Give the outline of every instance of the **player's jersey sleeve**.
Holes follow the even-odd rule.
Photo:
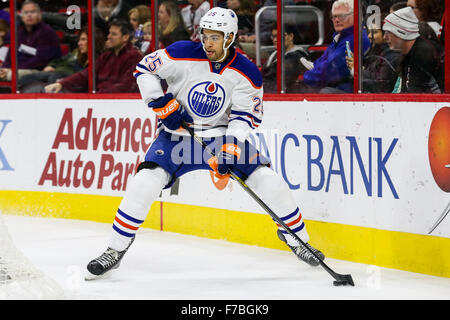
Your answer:
[[[144,57],[136,66],[136,70],[134,72],[134,76],[139,87],[142,98],[146,105],[150,102],[164,95],[160,79],[166,79],[175,68],[172,60],[168,57],[166,52],[164,49],[160,49],[153,52]]]
[[[249,134],[261,124],[263,116],[263,98],[262,77],[260,72],[255,65],[243,57],[230,66],[230,68],[239,74],[241,79],[239,83],[233,90],[229,118],[228,128],[226,134],[236,136],[239,140],[243,141],[248,138]]]

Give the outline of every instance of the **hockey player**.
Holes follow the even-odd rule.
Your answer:
[[[263,112],[262,76],[256,66],[232,47],[238,30],[236,13],[229,9],[214,7],[201,18],[201,43],[180,41],[145,56],[137,66],[135,75],[144,103],[159,115],[158,133],[120,203],[113,225],[112,235],[106,251],[88,264],[86,280],[94,279],[119,266],[121,260],[134,240],[136,232],[145,219],[153,201],[158,197],[162,189],[171,187],[176,178],[193,170],[215,170],[217,177],[226,177],[229,169],[233,170],[303,241],[319,258],[324,259],[324,255],[307,243],[309,239],[301,213],[286,183],[270,166],[269,160],[260,154],[247,140],[251,131],[261,123]],[[278,235],[300,259],[313,266],[319,265],[317,258],[278,225]],[[218,156],[212,158],[203,151],[186,130],[180,128],[182,121],[187,122]],[[161,87],[160,79],[166,79],[168,86],[166,94]]]

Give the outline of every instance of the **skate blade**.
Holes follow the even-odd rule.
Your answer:
[[[84,280],[86,281],[90,281],[102,278],[104,276],[102,275],[98,276],[93,274],[88,271],[86,271],[85,274]]]
[[[86,271],[84,279],[85,281],[89,281],[101,279],[107,278],[109,275],[111,270],[103,274],[99,275],[95,275],[91,273],[87,270]]]

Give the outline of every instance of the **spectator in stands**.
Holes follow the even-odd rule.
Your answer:
[[[9,51],[10,43],[9,25],[10,19],[10,14],[7,10],[1,9],[0,12],[0,67],[1,67],[6,59],[6,57]]]
[[[42,92],[45,86],[70,75],[82,70],[88,66],[88,29],[84,28],[79,32],[78,39],[78,46],[66,55],[60,58],[52,60],[42,71],[24,76],[19,80],[19,90],[23,93],[37,93]],[[95,43],[96,57],[100,55],[104,47],[104,36],[98,28],[94,33],[95,37]]]
[[[35,1],[27,0],[23,4],[21,10],[21,14],[22,23],[19,27],[17,33],[17,46],[18,50],[17,57],[17,63],[19,79],[24,75],[41,70],[47,65],[50,60],[57,58],[61,56],[61,52],[59,44],[59,39],[54,30],[49,25],[42,21],[42,14],[39,6]],[[0,69],[0,80],[11,80],[11,67],[10,50],[3,65],[4,69]]]
[[[407,6],[411,7],[419,21],[419,23],[423,23],[424,31],[428,29],[432,30],[438,39],[439,38],[443,27],[439,24],[443,13],[440,0],[407,0]],[[420,31],[421,35],[426,35],[425,32],[421,32]],[[421,28],[420,24],[418,28]]]
[[[189,40],[189,35],[184,26],[180,13],[178,6],[174,2],[170,1],[165,1],[160,4],[158,12],[159,34],[159,40],[160,44],[163,48],[166,47],[172,43],[181,40]]]
[[[277,14],[276,9],[272,10],[266,10],[261,14],[259,19],[260,27],[260,33],[259,37],[262,45],[272,45],[271,34],[271,30],[273,23],[277,21]],[[253,32],[252,34],[244,35],[239,36],[239,41],[242,43],[255,43],[256,39],[256,35]],[[263,5],[264,7],[269,6],[277,6],[277,0],[265,0]],[[294,5],[296,1],[292,0],[283,0],[284,5]]]
[[[7,39],[7,37],[9,30],[9,26],[8,22],[2,19],[0,19],[0,67],[1,67],[6,58],[7,55],[9,51],[9,43]]]
[[[346,43],[348,40],[351,51],[354,52],[353,45],[354,32],[353,23],[353,0],[337,0],[332,4],[331,17],[333,22],[334,32],[332,42],[320,57],[312,63],[304,63],[305,67],[312,68],[304,73],[304,83],[309,87],[306,91],[325,93],[353,93],[353,80],[346,62]],[[362,50],[364,54],[370,48],[370,42],[367,35],[367,31],[363,30],[362,35]]]
[[[388,15],[384,20],[383,30],[384,32],[384,38],[391,49],[400,52],[403,56],[400,66],[400,74],[398,80],[398,84],[394,90],[395,93],[439,93],[443,92],[443,65],[441,64],[440,53],[432,43],[420,35],[419,30],[419,21],[415,15],[412,7],[406,7]]]
[[[405,4],[413,9],[414,12],[419,21],[419,32],[421,36],[429,40],[436,48],[440,52],[441,58],[441,63],[444,63],[445,57],[444,42],[444,37],[441,37],[442,27],[438,21],[440,21],[443,13],[442,10],[441,0],[408,0]]]
[[[409,0],[407,5],[412,7],[415,14],[419,21],[419,32],[421,36],[430,41],[431,44],[439,51],[440,55],[440,64],[444,66],[445,56],[445,48],[444,37],[440,35],[442,35],[442,27],[440,24],[443,14],[443,6],[444,4],[442,0],[429,0],[425,1],[421,0],[415,0],[413,1]]]
[[[142,31],[143,31],[143,36],[141,44],[140,43],[139,49],[143,55],[145,55],[149,54],[151,50],[150,46],[152,39],[152,22],[148,21],[149,22],[144,23]]]
[[[5,35],[3,39],[4,44],[5,43],[9,43],[9,33],[10,17],[9,9],[8,11],[4,9],[0,9],[0,20],[3,20],[8,28],[8,30]]]
[[[0,12],[0,19],[5,20],[8,24],[9,26],[10,20],[10,15],[9,11],[5,10],[6,9],[1,9]]]
[[[107,50],[99,56],[95,63],[96,91],[100,93],[138,92],[137,85],[133,75],[136,65],[142,58],[142,54],[132,45],[131,40],[132,26],[125,20],[114,19],[110,24],[109,32],[105,46]],[[87,92],[89,75],[87,68],[70,76],[64,78],[55,83],[49,85],[45,87],[45,92],[49,93],[66,92]]]
[[[98,0],[97,4],[94,9],[95,25],[97,27],[103,32],[105,36],[108,35],[109,29],[109,23],[114,19],[128,19],[128,13],[132,6],[128,4],[128,1],[124,0]]]
[[[285,49],[284,65],[285,75],[286,93],[298,92],[296,85],[299,77],[306,69],[301,63],[299,59],[303,57],[309,59],[309,55],[307,51],[300,47],[295,47],[296,31],[295,27],[292,25],[286,25],[285,28],[285,41],[284,39]],[[271,55],[262,69],[264,92],[277,92],[277,51],[274,51]],[[273,45],[277,48],[277,27],[275,23],[272,29],[272,37]]]
[[[129,21],[132,26],[134,31],[134,35],[132,39],[132,43],[142,52],[146,51],[148,47],[148,42],[143,41],[143,27],[145,23],[151,22],[151,11],[149,7],[145,5],[139,5],[132,8],[128,13]]]
[[[227,0],[227,8],[232,9],[236,14],[238,18],[238,36],[245,35],[249,35],[254,33],[254,1],[248,0]]]
[[[189,5],[185,7],[181,10],[181,14],[184,25],[189,34],[191,40],[196,42],[200,42],[199,27],[200,20],[203,15],[210,9],[210,4],[208,0],[188,0]]]
[[[399,52],[391,50],[384,40],[381,24],[384,19],[383,15],[378,23],[378,21],[374,21],[368,25],[369,35],[371,42],[371,46],[368,52],[364,57],[361,78],[362,76],[362,90],[366,93],[390,93],[393,91],[398,75],[398,68],[401,56]],[[348,66],[353,76],[353,52],[350,57],[346,57]]]
[[[151,21],[151,12],[150,8],[146,5],[139,5],[129,10],[128,15],[130,24],[133,26],[134,31],[138,30],[139,25],[144,25],[146,22]]]

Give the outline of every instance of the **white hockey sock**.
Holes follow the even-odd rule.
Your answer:
[[[307,242],[310,240],[300,211],[286,182],[274,171],[267,167],[261,167],[257,169],[247,178],[246,183],[274,212],[302,241]],[[289,234],[284,229],[282,226],[277,224],[279,229],[283,233],[288,244],[292,246],[298,246],[298,242]]]
[[[149,211],[152,204],[156,199],[165,185],[169,182],[170,176],[164,169],[159,167],[152,169],[144,169],[139,171],[133,178],[127,189],[126,193],[120,204],[113,223],[113,231],[109,243],[109,247],[113,248],[119,251],[126,249],[132,239],[140,226],[144,221]]]

